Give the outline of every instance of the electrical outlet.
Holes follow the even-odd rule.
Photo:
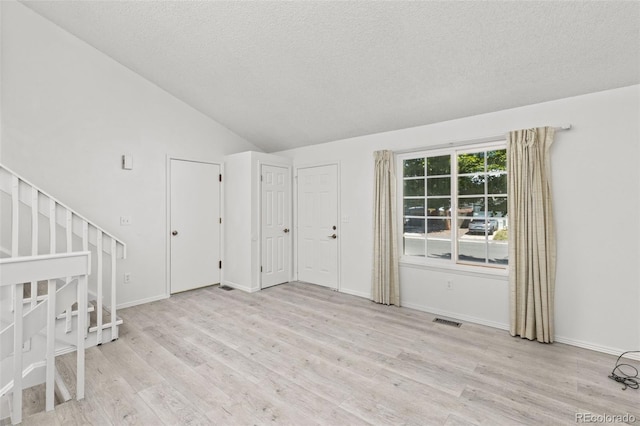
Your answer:
[[[131,274],[130,272],[126,272],[125,274],[124,272],[124,282],[125,284],[130,282],[131,278]]]
[[[447,280],[447,290],[452,291],[453,289],[453,280]]]
[[[131,225],[132,219],[131,221],[131,216],[121,216],[120,219],[120,225],[122,226],[126,226]]]

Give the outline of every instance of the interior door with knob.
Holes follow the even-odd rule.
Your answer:
[[[290,281],[291,249],[291,187],[290,168],[284,167],[261,165],[261,230],[262,238],[261,287],[265,288]]]
[[[220,255],[220,166],[216,164],[170,159],[170,292],[174,293],[202,287],[220,282],[220,271],[219,267]]]
[[[337,174],[338,170],[337,165],[317,166],[319,167],[300,168],[297,172],[297,220],[298,280],[329,287],[335,290],[338,286],[338,241],[340,234],[338,219]]]

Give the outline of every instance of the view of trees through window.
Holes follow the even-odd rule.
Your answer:
[[[507,235],[508,230],[506,149],[491,149],[479,151],[456,151],[443,155],[402,159],[403,201],[403,255],[447,260],[463,263],[506,266],[508,259]]]

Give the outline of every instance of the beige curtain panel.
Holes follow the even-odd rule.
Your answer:
[[[372,300],[378,303],[400,306],[398,258],[397,248],[396,213],[396,182],[394,162],[392,151],[375,151],[374,156],[375,160],[374,207],[374,250],[372,282]]]
[[[552,205],[550,175],[550,157],[549,152],[554,136],[554,129],[550,127],[511,131],[508,136],[508,183],[509,249],[510,331],[511,335],[547,343],[554,342],[554,297],[556,266],[556,244]]]

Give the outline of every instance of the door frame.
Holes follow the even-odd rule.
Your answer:
[[[341,210],[341,160],[331,161],[315,163],[304,163],[295,166],[293,178],[293,209],[294,213],[293,220],[295,233],[295,237],[293,243],[293,251],[294,255],[292,269],[294,274],[293,278],[296,282],[298,279],[298,222],[298,170],[303,169],[335,165],[337,170],[336,182],[337,212],[337,218],[338,226],[342,229]],[[337,242],[337,283],[335,291],[340,292],[341,288],[341,237],[339,232]]]
[[[165,232],[165,261],[166,265],[165,276],[165,298],[171,297],[171,161],[174,160],[215,165],[219,166],[220,173],[223,174],[223,163],[214,161],[198,160],[168,155],[166,157],[166,180],[165,184],[166,188],[166,209]],[[224,198],[224,185],[220,184],[220,196],[219,194],[220,217],[222,217],[224,210],[223,206]],[[220,223],[220,257],[223,262],[224,234]],[[220,282],[223,283],[223,273],[224,269],[220,269]]]
[[[263,244],[262,215],[262,166],[280,167],[288,169],[290,179],[289,186],[290,195],[288,208],[290,215],[292,233],[290,231],[291,244],[288,252],[289,262],[289,272],[288,276],[289,282],[293,280],[294,274],[294,267],[293,263],[294,257],[294,233],[296,228],[294,226],[293,197],[293,180],[294,182],[292,166],[289,164],[257,160],[257,178],[258,182],[257,199],[258,197],[256,218],[258,234],[258,238],[257,257],[259,261],[257,266],[258,286],[262,291],[262,248]]]

